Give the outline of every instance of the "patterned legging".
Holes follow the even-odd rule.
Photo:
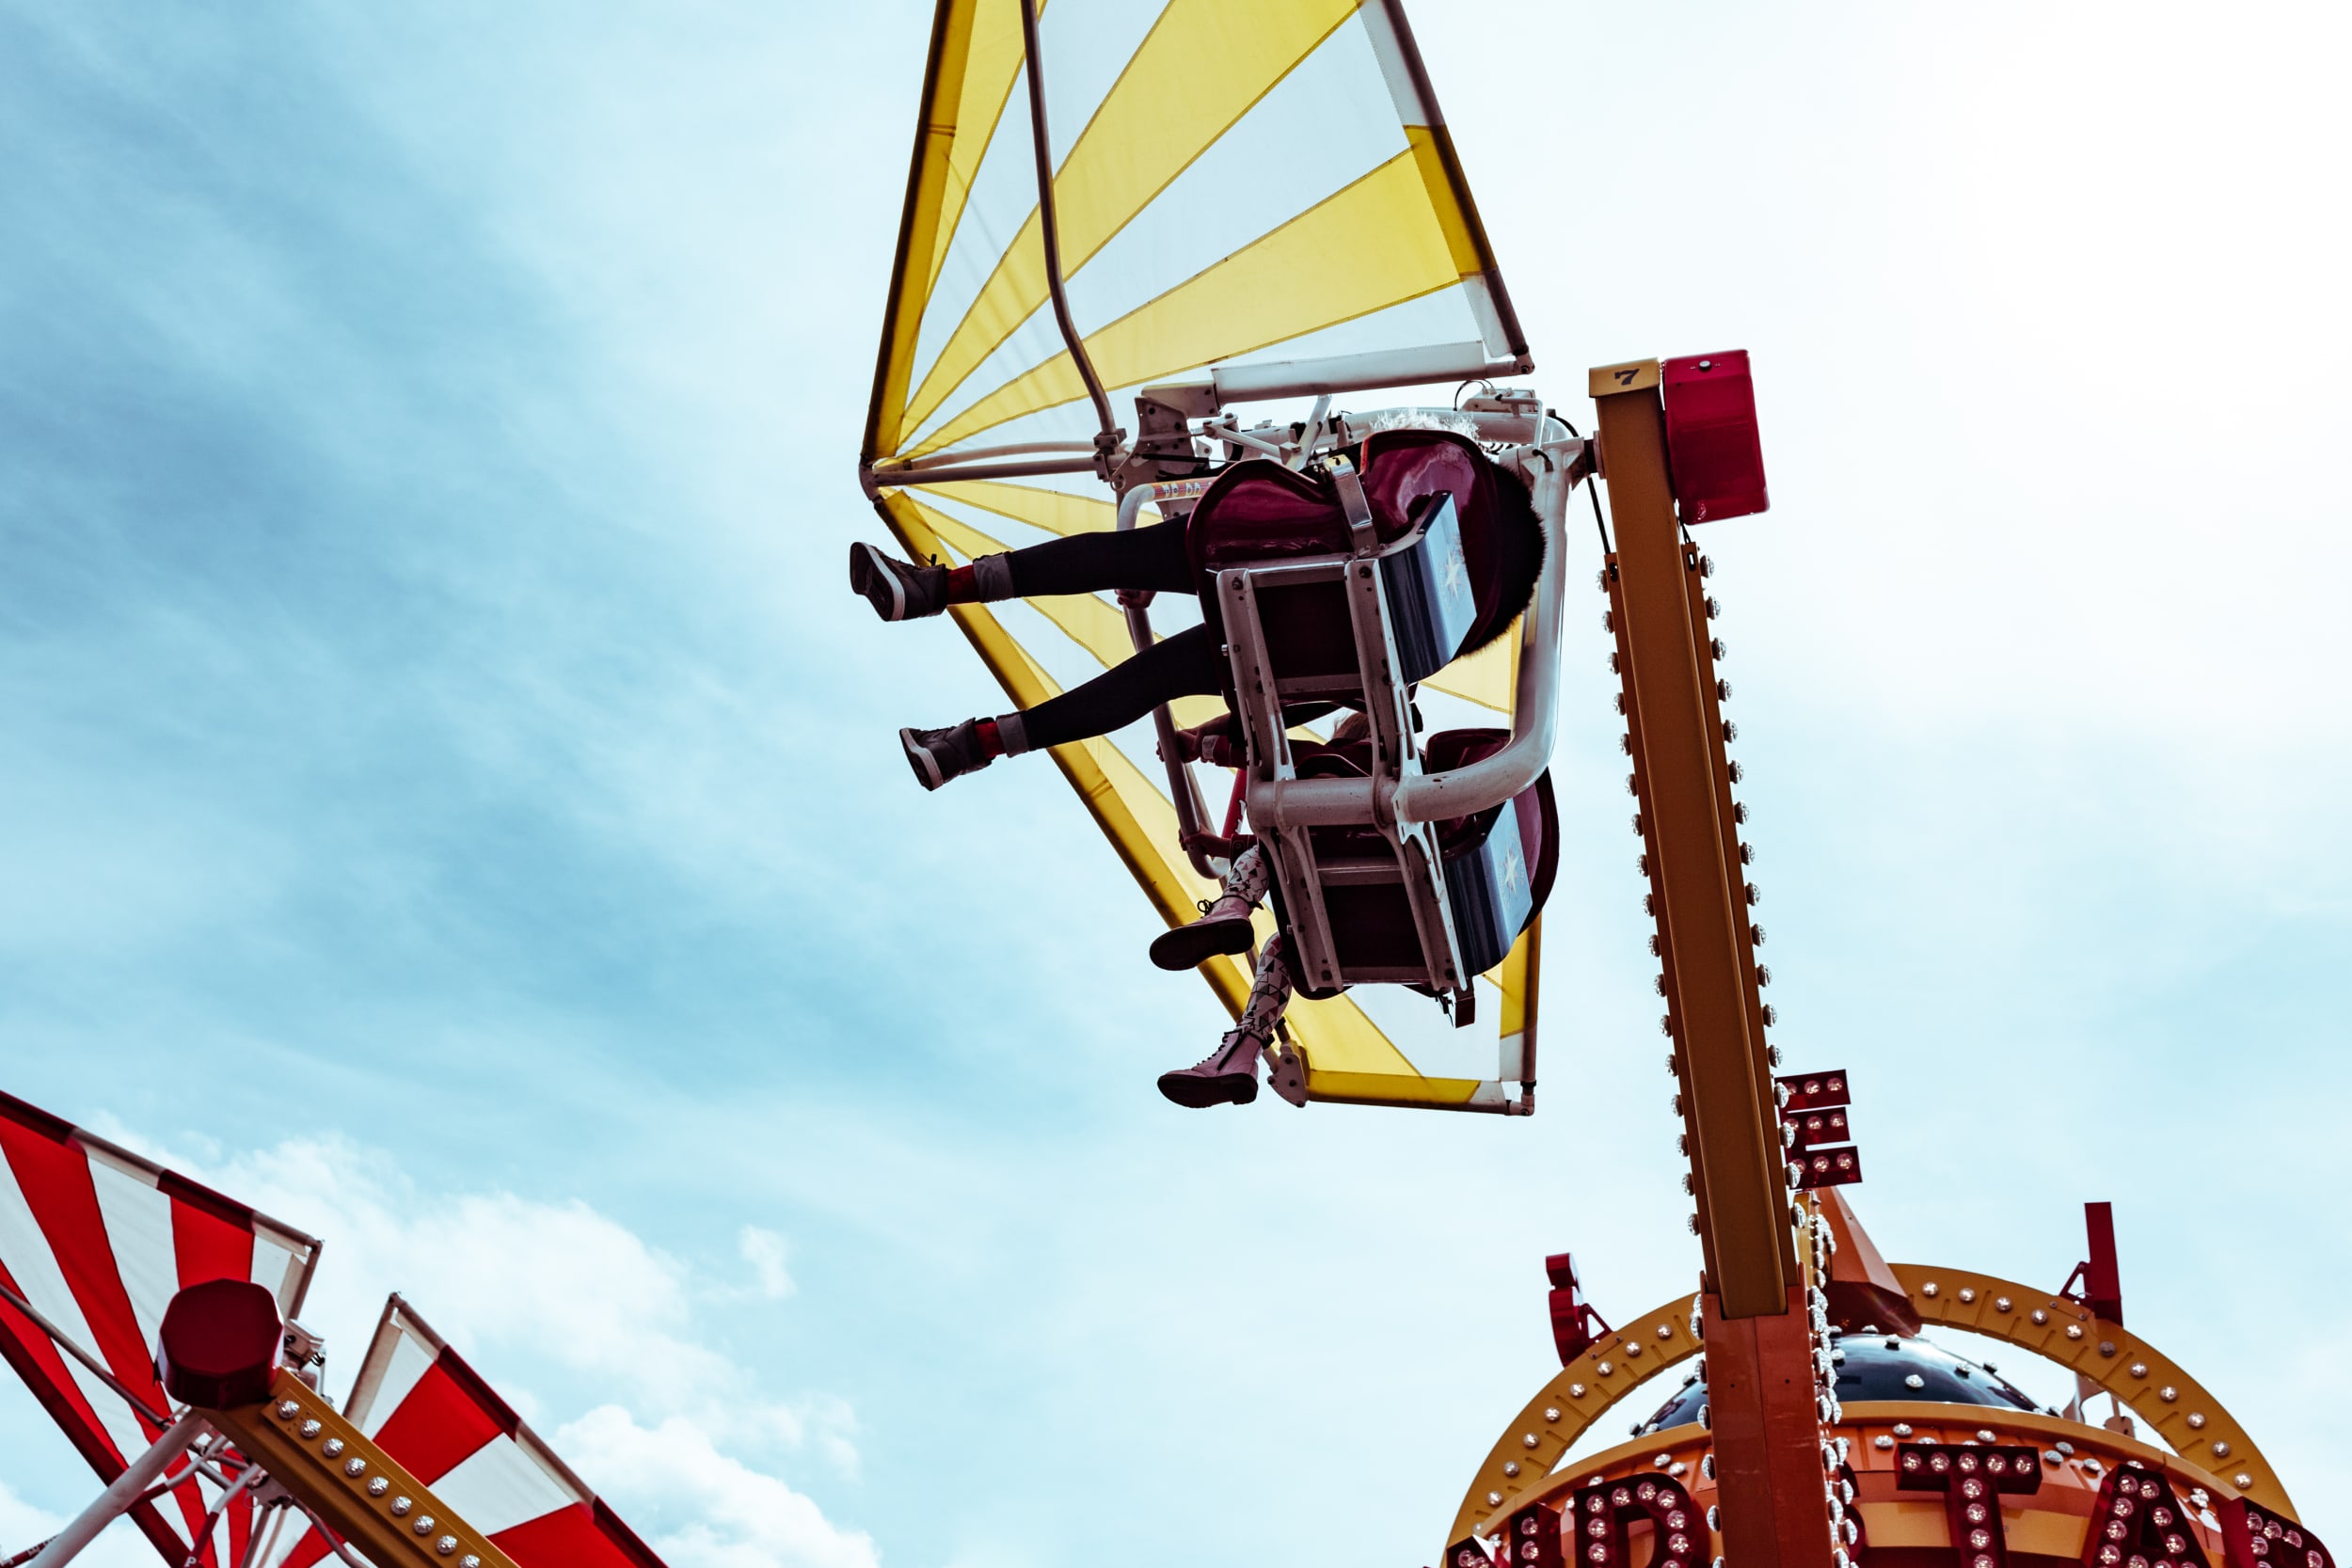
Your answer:
[[[1275,1027],[1283,1016],[1294,991],[1294,981],[1287,965],[1284,939],[1278,934],[1260,950],[1253,984],[1236,1028],[1262,1041],[1272,1041]],[[1259,847],[1253,845],[1235,857],[1224,884],[1224,892],[1254,906],[1263,899],[1270,884],[1270,870]]]

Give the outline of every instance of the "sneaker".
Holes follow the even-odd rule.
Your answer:
[[[1247,1104],[1254,1101],[1258,1092],[1257,1068],[1262,1042],[1254,1036],[1238,1029],[1225,1034],[1216,1050],[1193,1067],[1162,1074],[1158,1080],[1159,1091],[1173,1103],[1189,1108],[1204,1108],[1222,1103]]]
[[[852,590],[867,598],[882,620],[894,622],[937,615],[946,605],[947,568],[935,565],[918,566],[897,560],[870,544],[855,543],[850,548],[850,579]]]
[[[1212,903],[1202,903],[1200,918],[1165,932],[1153,940],[1149,950],[1152,962],[1165,971],[1181,971],[1193,968],[1214,957],[1247,953],[1252,941],[1251,916],[1255,904],[1229,892]]]
[[[918,782],[928,790],[935,790],[951,778],[984,768],[993,759],[983,751],[976,720],[968,720],[946,728],[932,730],[903,728],[898,733],[906,755]]]

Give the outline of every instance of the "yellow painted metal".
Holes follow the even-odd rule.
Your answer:
[[[1488,1492],[1502,1494],[1504,1513],[1518,1505],[1511,1499],[1544,1478],[1594,1422],[1654,1374],[1700,1353],[1702,1347],[1689,1330],[1697,1297],[1691,1294],[1629,1321],[1622,1329],[1603,1337],[1545,1384],[1496,1442],[1476,1473],[1456,1513],[1446,1544],[1460,1540],[1494,1516],[1498,1507],[1486,1501]],[[1506,1466],[1517,1466],[1519,1475],[1506,1474]]]
[[[1655,359],[1644,359],[1594,368],[1588,373],[1588,395],[1597,400],[1608,395],[1645,390],[1659,386],[1661,372],[1661,362]]]
[[[1661,395],[1654,385],[1598,396],[1599,436],[1615,537],[1608,576],[1636,787],[1645,829],[1647,865],[1695,1187],[1707,1285],[1725,1318],[1774,1317],[1788,1310],[1788,1289],[1796,1272],[1778,1120],[1756,984],[1753,943],[1715,691],[1696,555],[1681,542],[1667,462]],[[1614,386],[1618,374],[1605,369],[1597,379]]]
[[[485,1568],[516,1568],[511,1560],[289,1370],[278,1370],[269,1399],[257,1404],[203,1413],[243,1453],[380,1568],[446,1568],[450,1563],[476,1557]],[[381,1496],[369,1495],[370,1481],[389,1481]],[[326,1445],[338,1444],[330,1458]]]
[[[1962,1439],[1980,1427],[2018,1433],[2043,1448],[2061,1440],[2140,1459],[2227,1498],[2245,1496],[2289,1518],[2298,1518],[2290,1498],[2243,1427],[2196,1381],[2144,1341],[2067,1300],[1997,1276],[1899,1262],[1890,1265],[1923,1321],[2005,1340],[2075,1370],[2149,1421],[2176,1452],[2122,1434],[2026,1411],[1926,1402],[1853,1402],[1843,1406],[1841,1431],[1904,1421],[1932,1436],[1950,1426]],[[1591,1425],[1654,1374],[1703,1350],[1687,1330],[1696,1296],[1686,1296],[1646,1313],[1590,1348],[1530,1399],[1483,1460],[1452,1522],[1445,1545],[1490,1530],[1517,1511],[1629,1455],[1670,1449],[1700,1428],[1672,1429],[1581,1460],[1573,1471],[1554,1476],[1553,1467]],[[1626,1345],[1638,1338],[1646,1355],[1629,1358]],[[2187,1425],[2192,1413],[2204,1418],[2201,1427]]]
[[[2062,1365],[2119,1400],[2156,1430],[2180,1454],[2229,1480],[2233,1487],[2278,1513],[2294,1517],[2294,1508],[2276,1473],[2242,1425],[2211,1394],[2173,1362],[2121,1325],[2097,1319],[2078,1304],[2015,1282],[1961,1271],[1896,1263],[1892,1268],[1923,1320],[2002,1339]],[[2249,1481],[2240,1487],[2234,1478],[2241,1473]]]

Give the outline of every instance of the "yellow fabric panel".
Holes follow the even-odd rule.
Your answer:
[[[936,234],[924,280],[924,298],[928,301],[951,245],[976,171],[989,147],[1025,58],[1018,0],[973,0],[962,8],[968,15],[969,40],[954,119],[949,126],[953,138],[947,152],[936,222]],[[1049,0],[1040,0],[1041,17]]]
[[[1413,150],[1408,150],[1299,215],[1087,338],[1089,353],[1104,387],[1134,385],[1262,348],[1455,285],[1460,277],[1444,231],[1433,211]],[[1084,397],[1084,386],[1065,351],[987,395],[911,449],[910,456],[936,451],[1011,419]]]
[[[1453,1106],[1469,1102],[1482,1085],[1479,1080],[1397,1075],[1386,1072],[1331,1071],[1311,1069],[1308,1080],[1309,1094],[1316,1099],[1408,1106]]]
[[[922,486],[927,491],[1060,535],[1114,530],[1117,522],[1117,509],[1114,503],[1099,498],[1041,487],[988,481],[966,481]]]
[[[1055,195],[1065,278],[1075,273],[1357,9],[1357,0],[1170,0],[1055,173]],[[909,405],[902,428],[917,427],[1049,297],[1039,215],[1035,207],[929,370]]]
[[[1457,277],[1485,274],[1486,266],[1472,222],[1456,202],[1438,138],[1448,135],[1443,127],[1422,126],[1406,126],[1406,135],[1426,193],[1426,198],[1443,231]]]
[[[1311,1072],[1375,1075],[1392,1078],[1402,1075],[1420,1082],[1422,1075],[1396,1047],[1345,994],[1326,1001],[1294,1000],[1285,1020]]]
[[[1499,1037],[1505,1038],[1533,1027],[1536,1010],[1536,983],[1540,971],[1541,915],[1540,911],[1526,931],[1522,932],[1505,958],[1491,974],[1501,993],[1502,1005],[1499,1016]]]
[[[1511,629],[1479,651],[1455,660],[1422,684],[1435,690],[1444,692],[1508,716],[1515,706],[1518,624],[1515,621]]]

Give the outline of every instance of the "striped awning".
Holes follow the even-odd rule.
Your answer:
[[[154,1369],[153,1351],[165,1308],[180,1289],[225,1277],[253,1281],[270,1289],[285,1317],[298,1310],[321,1245],[313,1239],[6,1094],[0,1094],[0,1283],[70,1342],[102,1364],[142,1410],[61,1346],[31,1318],[0,1295],[0,1352],[103,1481],[111,1481],[160,1435],[172,1408]],[[133,1510],[133,1521],[174,1568],[190,1560],[215,1568],[242,1562],[254,1518],[250,1493],[237,1495],[205,1533],[206,1500],[193,1478],[162,1498]]]
[[[365,1434],[522,1568],[664,1568],[661,1562],[399,1294],[392,1295],[363,1359],[343,1413]],[[286,1560],[290,1568],[305,1568],[326,1558],[326,1544],[313,1531]]]

